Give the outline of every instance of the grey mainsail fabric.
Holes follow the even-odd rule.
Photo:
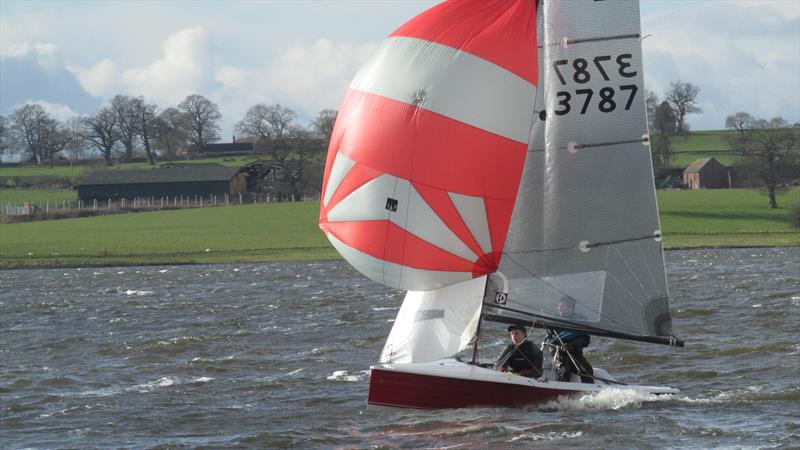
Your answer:
[[[642,336],[668,336],[672,334],[667,286],[646,121],[638,2],[577,0],[568,2],[542,1],[539,13],[540,84],[534,109],[539,118],[532,128],[532,137],[499,271],[509,280],[508,300],[499,314],[512,315],[515,311],[559,319],[558,304],[562,297],[575,299],[577,316],[565,320],[608,332]]]

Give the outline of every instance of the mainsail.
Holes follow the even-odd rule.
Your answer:
[[[499,271],[508,278],[509,292],[505,305],[487,304],[489,312],[499,318],[534,321],[546,325],[566,325],[599,334],[667,344],[680,344],[672,335],[668,294],[646,121],[638,2],[621,1],[580,1],[558,2],[545,0],[540,7],[541,29],[540,45],[542,86],[536,99],[536,123]],[[575,300],[577,316],[560,318],[557,305],[564,296]]]
[[[446,2],[427,10],[393,32],[359,71],[350,86],[338,114],[327,157],[319,224],[334,246],[352,266],[370,278],[391,287],[415,291],[427,291],[462,282],[497,271],[528,147],[537,81],[535,15],[534,1]]]

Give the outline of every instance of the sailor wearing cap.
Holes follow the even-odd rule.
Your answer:
[[[515,324],[511,324],[507,329],[510,336],[511,342],[504,350],[495,364],[495,369],[499,371],[512,373],[533,378],[539,378],[542,374],[543,355],[540,349],[533,345],[533,343],[527,340],[527,332],[524,326]]]

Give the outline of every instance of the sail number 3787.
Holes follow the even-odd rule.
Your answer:
[[[560,117],[573,111],[573,106],[580,109],[580,114],[586,114],[590,106],[594,104],[600,112],[608,113],[623,105],[625,110],[629,110],[638,91],[637,84],[623,84],[615,88],[611,86],[603,87],[596,92],[591,88],[577,89],[573,92],[561,91],[556,93],[557,109],[553,112]],[[590,69],[590,62],[583,58],[576,58],[571,61],[565,59],[555,61],[552,66],[562,86],[567,84],[567,77],[571,78],[576,84],[585,84],[590,82],[593,76],[600,76],[605,81],[610,81],[608,70],[615,70],[622,78],[632,78],[638,75],[637,71],[631,69],[631,54],[626,53],[613,57],[609,55],[599,55],[591,59],[594,67]],[[591,102],[594,97],[595,102]]]

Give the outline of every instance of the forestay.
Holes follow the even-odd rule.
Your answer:
[[[499,271],[509,279],[508,303],[490,309],[500,316],[556,324],[563,320],[598,333],[645,340],[652,336],[671,336],[670,311],[646,122],[638,2],[581,0],[561,2],[545,0],[540,7],[540,71],[541,84],[536,103],[536,121]],[[557,304],[563,296],[574,298],[579,319],[559,318]],[[664,339],[653,342],[671,343]]]

